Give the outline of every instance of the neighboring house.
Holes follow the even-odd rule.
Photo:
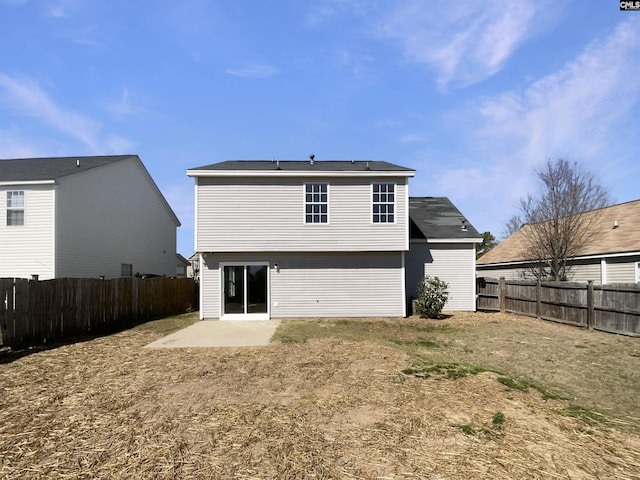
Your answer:
[[[188,269],[191,263],[185,257],[178,253],[176,255],[176,277],[187,277]]]
[[[188,258],[189,266],[187,266],[187,278],[193,278],[197,282],[199,282],[200,264],[200,256],[196,251]]]
[[[476,285],[475,244],[482,241],[481,235],[446,197],[410,197],[409,202],[410,228],[410,249],[406,256],[407,282],[407,293],[412,299],[417,297],[416,287],[421,279],[426,276],[437,277],[447,283],[449,295],[445,310],[466,311],[476,311]]]
[[[138,274],[176,276],[176,228],[181,224],[137,155],[115,156],[37,158],[0,160],[0,277],[30,277],[38,274],[39,280],[66,277],[100,277],[111,278]]]
[[[188,170],[186,174],[196,179],[195,247],[199,261],[201,318],[266,319],[274,317],[405,316],[408,298],[406,258],[410,243],[408,179],[416,174],[414,170],[380,161],[317,161],[228,161]],[[416,261],[428,263],[423,255],[415,254]]]
[[[588,212],[584,215],[594,215],[598,220],[596,227],[597,234],[592,242],[570,261],[569,280],[579,282],[592,281],[596,284],[629,283],[640,283],[640,199]],[[477,260],[477,276],[484,277],[514,279],[530,279],[534,278],[530,271],[531,259],[527,254],[526,237],[531,227],[526,225]]]

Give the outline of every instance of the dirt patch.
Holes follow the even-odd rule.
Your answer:
[[[326,478],[543,479],[640,478],[640,444],[634,435],[565,415],[567,400],[544,400],[538,391],[521,392],[497,382],[497,373],[486,372],[453,379],[438,374],[423,378],[400,373],[414,358],[398,349],[375,342],[328,338],[310,339],[303,343],[273,343],[267,347],[245,348],[148,350],[141,347],[159,337],[137,329],[106,337],[36,353],[0,366],[0,478]],[[467,344],[458,337],[447,337],[462,352]],[[498,412],[504,420],[496,423]]]

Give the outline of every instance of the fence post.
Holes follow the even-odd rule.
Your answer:
[[[595,321],[594,295],[594,285],[593,280],[589,280],[587,288],[587,326],[589,330],[593,330]]]
[[[500,295],[500,311],[501,313],[505,313],[506,307],[506,284],[505,277],[500,277],[499,283]]]
[[[539,319],[541,318],[541,293],[542,295],[541,283],[540,279],[537,279],[536,286],[536,318]]]

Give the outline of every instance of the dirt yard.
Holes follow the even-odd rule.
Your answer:
[[[640,479],[640,441],[633,423],[639,397],[627,398],[636,404],[605,421],[574,405],[583,390],[581,372],[605,372],[610,369],[638,384],[640,339],[626,338],[500,314],[457,315],[440,322],[406,319],[357,322],[356,330],[350,320],[315,321],[308,333],[296,321],[284,322],[276,340],[266,347],[209,349],[145,349],[141,347],[160,337],[159,331],[144,326],[114,335],[33,353],[22,357],[0,356],[0,479],[33,478],[346,479]],[[537,389],[517,389],[503,378],[542,382],[571,398],[545,400]],[[446,360],[498,368],[502,373],[447,374],[464,370],[440,364],[442,374],[425,366]],[[593,381],[603,389],[614,389],[600,373]],[[382,342],[376,324],[395,332]],[[614,403],[633,395],[616,390]],[[532,367],[526,377],[516,370],[528,364]],[[411,366],[419,375],[401,372]],[[330,331],[343,329],[339,339]],[[617,412],[612,403],[603,409]]]

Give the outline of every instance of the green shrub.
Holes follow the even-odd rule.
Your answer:
[[[448,284],[437,277],[433,277],[427,276],[421,280],[418,286],[418,296],[416,304],[417,311],[420,316],[431,318],[439,318],[442,311],[448,299]]]

